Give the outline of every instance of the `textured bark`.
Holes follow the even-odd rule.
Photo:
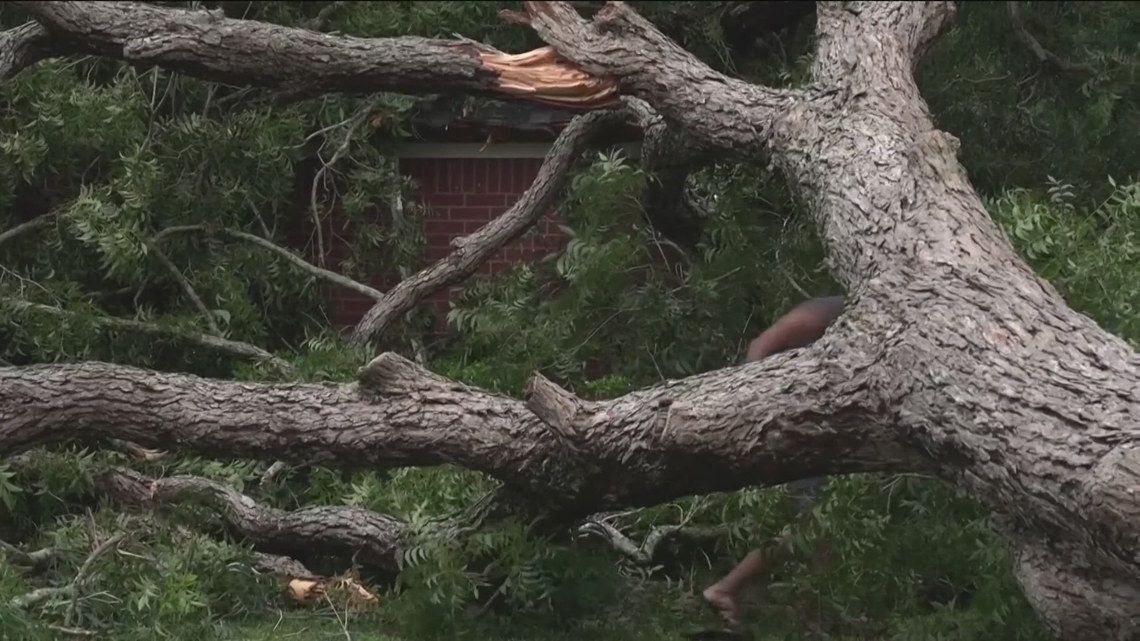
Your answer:
[[[319,506],[287,512],[260,505],[251,498],[223,484],[203,478],[180,476],[152,479],[127,469],[106,473],[97,483],[99,490],[114,501],[137,507],[150,507],[171,502],[181,504],[193,500],[202,501],[218,509],[228,530],[253,544],[259,552],[286,556],[304,561],[314,557],[333,555],[340,557],[348,565],[355,560],[365,567],[394,577],[399,570],[401,561],[400,545],[406,534],[405,524],[393,518],[362,509],[342,506]],[[301,566],[294,566],[288,573],[295,578],[309,575]]]
[[[714,157],[712,150],[680,132],[679,128],[669,126],[666,120],[640,99],[630,98],[625,101],[634,114],[643,133],[640,162],[642,167],[653,175],[641,196],[646,219],[657,233],[686,251],[693,252],[702,238],[704,223],[686,200],[686,179],[695,168],[709,163]]]
[[[157,65],[204,79],[235,84],[248,84],[279,90],[296,97],[332,92],[379,92],[436,93],[442,88],[458,92],[494,92],[496,76],[482,65],[473,43],[410,37],[383,39],[364,39],[336,36],[253,21],[226,18],[222,12],[166,8],[132,2],[18,2],[9,3],[30,12],[64,46],[59,50],[110,56],[145,66]]]
[[[494,475],[512,489],[570,516],[750,485],[767,485],[827,473],[918,470],[938,475],[988,502],[1013,551],[1015,570],[1035,608],[1062,638],[1074,640],[1135,639],[1140,630],[1140,355],[1066,305],[1055,289],[1031,272],[988,216],[957,160],[957,140],[935,128],[912,77],[914,65],[954,16],[950,2],[819,3],[817,10],[819,48],[811,86],[780,91],[725,77],[702,65],[622,4],[610,3],[587,22],[564,3],[527,2],[522,16],[562,56],[592,73],[617,80],[623,94],[644,100],[682,135],[727,157],[764,158],[781,170],[814,217],[828,247],[830,267],[849,292],[848,310],[815,345],[759,362],[668,382],[605,402],[583,402],[538,376],[523,402],[446,381],[394,355],[383,355],[361,370],[359,385],[251,385],[94,364],[0,368],[0,454],[65,440],[96,442],[111,438],[220,457],[285,458],[347,466],[459,464]],[[305,34],[289,47],[335,47],[315,65],[285,56],[290,77],[311,78],[319,92],[352,87],[422,89],[431,66],[369,64],[361,84],[346,77],[357,61],[394,45]],[[285,81],[273,69],[256,72],[249,54],[202,14],[177,13],[176,41],[192,43],[146,59],[210,78],[224,77],[276,87]],[[152,48],[114,36],[117,23],[93,29],[69,21],[78,3],[27,3],[47,25],[93,51],[131,58]],[[436,83],[457,79],[456,90],[480,90],[480,74],[457,63],[437,70]],[[429,50],[463,57],[454,46],[430,40]],[[172,41],[155,21],[155,43]]]
[[[607,402],[587,403],[574,399],[546,380],[538,377],[526,402],[489,393],[439,377],[396,355],[383,354],[362,370],[359,385],[243,384],[95,363],[0,368],[0,454],[10,455],[41,445],[66,441],[97,443],[109,438],[218,458],[263,458],[361,468],[455,464],[485,472],[573,517],[633,505],[648,505],[690,494],[776,484],[828,469],[841,472],[886,471],[924,467],[920,457],[899,449],[887,423],[875,419],[873,408],[865,406],[864,381],[850,376],[851,361],[840,363],[825,353],[793,359],[787,357],[667,383]]]
[[[57,53],[52,39],[43,27],[35,23],[29,23],[0,33],[0,81],[4,81],[43,59]]]

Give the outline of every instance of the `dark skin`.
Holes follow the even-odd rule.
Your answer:
[[[822,336],[826,330],[835,319],[833,310],[821,305],[803,304],[782,317],[750,343],[745,362],[760,360],[778,352],[807,346]]]
[[[781,318],[750,343],[745,362],[760,360],[778,352],[807,346],[822,336],[826,330],[842,312],[842,299],[833,297],[824,299],[816,299],[803,303]],[[723,578],[703,591],[702,596],[732,627],[737,628],[741,625],[736,597],[740,590],[767,569],[770,555],[762,550],[753,550]]]

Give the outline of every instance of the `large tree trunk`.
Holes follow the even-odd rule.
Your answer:
[[[239,384],[100,364],[50,365],[0,369],[0,453],[10,454],[45,443],[116,438],[213,456],[279,458],[344,466],[459,464],[491,474],[518,492],[546,500],[568,516],[828,473],[921,470],[936,474],[989,503],[1013,551],[1015,571],[1035,608],[1062,638],[1075,640],[1134,639],[1140,634],[1140,355],[1068,305],[1023,263],[987,214],[956,159],[956,139],[934,128],[913,80],[912,67],[954,15],[951,2],[821,3],[818,9],[819,49],[812,86],[793,91],[761,87],[715,74],[623,5],[612,2],[586,22],[564,3],[531,2],[513,20],[527,22],[568,61],[646,102],[681,135],[740,159],[767,159],[782,171],[812,212],[827,243],[831,269],[849,290],[850,304],[842,318],[811,348],[659,385],[606,402],[584,402],[538,376],[523,402],[446,381],[394,355],[382,355],[362,370],[358,386]],[[409,39],[363,41],[306,34],[281,45],[281,28],[244,28],[235,21],[122,3],[18,2],[75,49],[176,67],[204,78],[285,87],[295,78],[321,78],[309,91],[426,90],[429,75],[461,91],[503,92],[469,44]],[[253,59],[271,50],[278,66],[254,68]],[[163,16],[159,23],[124,19],[131,11]]]

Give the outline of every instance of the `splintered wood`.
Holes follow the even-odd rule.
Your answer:
[[[478,53],[484,65],[499,74],[498,84],[504,93],[554,105],[584,108],[599,108],[613,105],[618,102],[618,84],[614,79],[596,77],[578,68],[561,56],[550,46],[519,54],[508,54],[480,47]]]

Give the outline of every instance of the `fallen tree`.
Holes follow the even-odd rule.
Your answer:
[[[117,440],[217,457],[253,457],[352,466],[457,464],[493,475],[513,494],[549,503],[556,515],[570,520],[602,510],[651,504],[686,495],[858,471],[923,471],[962,487],[991,506],[1013,554],[1014,570],[1034,608],[1062,639],[1133,639],[1140,633],[1140,355],[1069,307],[1055,289],[1029,270],[987,214],[956,158],[957,140],[933,126],[911,72],[953,18],[951,2],[819,3],[813,83],[801,89],[773,89],[726,77],[705,67],[621,3],[610,3],[587,22],[566,3],[527,2],[525,13],[505,17],[531,26],[558,54],[556,65],[571,65],[590,76],[574,90],[519,85],[473,43],[406,38],[367,40],[327,36],[194,12],[123,3],[17,2],[42,24],[6,38],[23,48],[4,56],[6,74],[40,54],[91,53],[173,68],[202,78],[271,87],[291,97],[334,91],[456,91],[552,100],[568,90],[579,104],[610,106],[616,93],[644,100],[677,133],[727,157],[772,163],[809,208],[828,247],[829,267],[849,292],[849,310],[813,347],[757,363],[672,381],[608,401],[587,403],[537,375],[523,401],[491,394],[446,380],[390,353],[361,368],[358,385],[242,384],[93,363],[0,368],[0,452],[11,454],[52,442]]]

